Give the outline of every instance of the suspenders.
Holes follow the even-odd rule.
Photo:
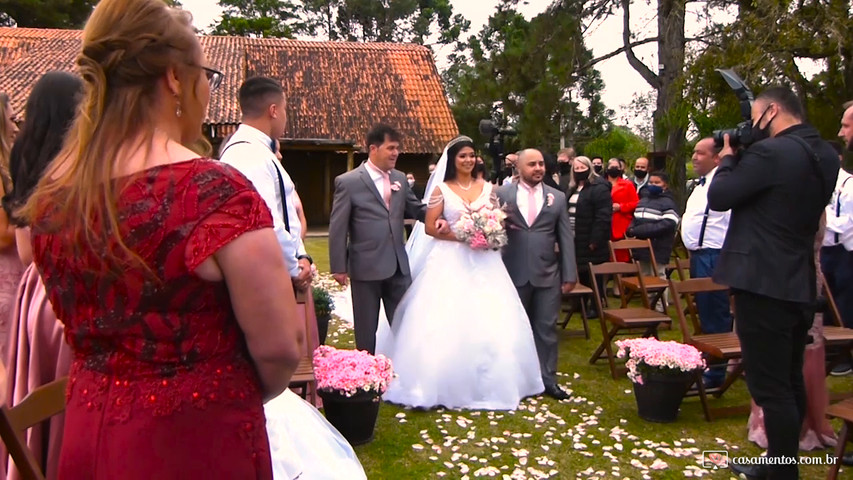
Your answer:
[[[283,211],[283,219],[285,224],[285,228],[290,234],[290,228],[288,211],[287,206],[286,193],[284,185],[283,178],[277,165],[273,165],[276,172],[280,191],[281,193],[281,200]],[[220,159],[228,149],[235,145],[242,144],[248,144],[251,142],[245,141],[238,141],[228,145],[220,154]]]

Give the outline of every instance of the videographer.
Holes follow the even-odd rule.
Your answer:
[[[821,139],[816,129],[804,123],[804,110],[797,96],[788,87],[774,87],[766,90],[757,97],[751,108],[752,129],[740,138],[731,139],[725,134],[720,164],[709,189],[708,200],[711,209],[717,211],[731,210],[731,221],[713,277],[714,281],[731,287],[735,303],[736,329],[741,345],[748,389],[756,404],[763,408],[768,440],[768,457],[797,457],[800,431],[806,408],[806,400],[802,371],[804,350],[813,316],[816,293],[814,242],[820,219],[834,187],[840,164],[838,157],[830,145]],[[797,465],[731,465],[732,470],[761,478],[798,479]],[[735,154],[732,139],[748,147]]]

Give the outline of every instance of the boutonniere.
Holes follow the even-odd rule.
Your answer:
[[[401,183],[398,181],[394,181],[390,187],[392,191],[396,192],[399,191],[401,187]]]
[[[554,200],[554,196],[552,193],[548,193],[546,196],[547,206],[549,207],[553,205]]]

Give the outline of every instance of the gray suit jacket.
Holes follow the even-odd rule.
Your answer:
[[[574,243],[565,194],[543,183],[543,206],[532,226],[528,225],[518,208],[516,200],[517,196],[518,184],[514,182],[496,189],[496,193],[502,204],[506,204],[506,218],[505,223],[508,236],[508,244],[503,251],[503,260],[515,286],[520,287],[529,282],[535,287],[549,287],[558,286],[564,282],[577,282],[577,269],[575,260]],[[553,201],[549,207],[547,198],[549,194],[553,195]],[[555,245],[559,245],[559,253],[555,251]]]
[[[408,184],[404,173],[395,169],[390,172],[390,182],[399,185],[399,191],[392,191],[390,212],[379,193],[364,164],[335,178],[334,196],[329,229],[329,250],[331,273],[348,273],[351,279],[359,281],[371,281],[388,279],[396,273],[398,265],[404,275],[410,275],[408,259],[405,250],[404,217],[423,220],[427,208],[414,194]]]

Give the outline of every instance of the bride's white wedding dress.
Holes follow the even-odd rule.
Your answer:
[[[377,351],[391,358],[396,376],[382,399],[395,403],[418,407],[444,406],[450,408],[505,410],[515,409],[522,398],[544,391],[534,341],[528,318],[504,265],[499,250],[474,250],[462,242],[435,240],[421,268],[397,309],[390,330],[377,334]],[[452,226],[469,206],[445,184],[439,184],[444,200],[443,216]],[[486,183],[483,192],[470,206],[478,207],[493,200],[491,184]]]

